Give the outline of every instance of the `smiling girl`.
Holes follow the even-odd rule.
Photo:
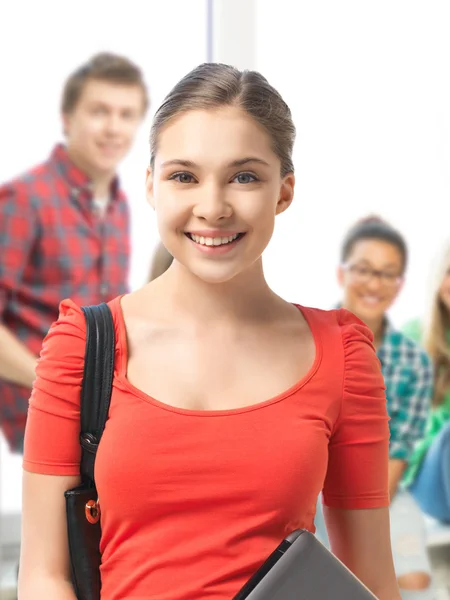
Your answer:
[[[302,527],[313,531],[316,498],[323,487],[333,550],[381,600],[400,599],[393,568],[389,534],[388,455],[389,431],[383,380],[368,327],[345,310],[322,311],[292,304],[275,295],[265,280],[261,257],[272,236],[277,215],[288,209],[295,193],[292,154],[295,132],[288,105],[260,74],[220,64],[204,64],[177,83],[155,115],[151,135],[151,156],[147,176],[147,196],[156,213],[161,239],[174,261],[164,274],[137,291],[110,302],[116,329],[116,361],[109,419],[96,458],[96,480],[102,512],[102,599],[145,598],[155,600],[231,600],[287,533]],[[79,482],[79,398],[85,348],[85,323],[80,307],[66,300],[44,344],[29,411],[24,462],[23,539],[19,598],[74,599],[69,574],[63,491]]]

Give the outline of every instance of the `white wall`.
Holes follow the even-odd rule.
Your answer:
[[[271,283],[284,297],[306,304],[327,307],[339,298],[334,276],[342,234],[354,220],[374,212],[388,219],[405,233],[411,248],[411,262],[406,286],[391,316],[400,323],[422,311],[425,298],[427,273],[436,250],[443,238],[450,235],[450,88],[450,5],[448,1],[384,0],[369,2],[358,0],[322,0],[293,2],[289,0],[255,0],[257,40],[256,66],[281,92],[292,109],[298,132],[295,156],[297,183],[295,203],[279,220],[276,235],[266,256],[266,272]]]
[[[106,50],[124,54],[141,65],[150,89],[152,107],[132,151],[120,169],[123,185],[130,197],[133,221],[133,237],[132,284],[137,287],[146,279],[152,249],[157,241],[156,222],[144,198],[145,169],[148,161],[148,137],[151,115],[176,81],[198,64],[206,60],[206,0],[151,0],[127,2],[120,0],[80,0],[72,5],[54,0],[15,0],[0,3],[0,20],[3,29],[0,38],[1,73],[2,83],[0,121],[0,181],[4,181],[46,158],[54,143],[62,139],[59,115],[59,102],[62,84],[69,73],[96,52]],[[20,504],[20,484],[21,458],[9,456],[4,442],[0,439],[1,476],[0,481],[0,508],[3,513],[17,510]]]

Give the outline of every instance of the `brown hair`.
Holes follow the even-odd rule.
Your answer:
[[[441,405],[444,400],[444,396],[450,391],[450,346],[448,340],[448,333],[450,329],[450,314],[440,298],[440,288],[443,280],[450,267],[450,242],[443,253],[441,261],[435,274],[434,284],[432,289],[431,306],[424,327],[424,344],[433,361],[434,367],[434,391],[433,404],[436,406]]]
[[[115,84],[131,86],[139,86],[143,93],[143,114],[148,109],[148,93],[144,82],[142,73],[138,66],[125,57],[109,53],[101,53],[94,56],[86,63],[81,66],[69,76],[65,83],[62,95],[61,108],[63,113],[67,114],[73,111],[77,104],[80,98],[86,83],[91,80],[101,80]]]
[[[271,138],[274,151],[280,160],[282,176],[294,171],[292,155],[295,138],[295,127],[292,120],[291,111],[281,96],[259,72],[246,70],[242,72],[231,66],[219,63],[204,63],[187,74],[171,91],[155,114],[150,134],[151,166],[153,167],[160,131],[171,119],[184,112],[192,110],[211,109],[227,106],[238,106],[263,126]]]
[[[173,261],[173,257],[161,242],[159,242],[154,252],[150,266],[150,270],[148,278],[148,282],[152,281],[166,272],[171,265]]]

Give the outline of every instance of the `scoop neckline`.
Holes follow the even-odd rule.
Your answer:
[[[125,294],[115,299],[112,303],[116,325],[119,335],[117,340],[120,359],[116,376],[125,387],[136,396],[148,403],[158,408],[185,416],[208,417],[218,417],[238,415],[261,409],[282,401],[296,393],[309,382],[316,373],[322,360],[322,344],[320,332],[309,310],[298,304],[293,304],[303,316],[312,334],[315,347],[315,356],[312,364],[306,373],[302,376],[300,380],[286,390],[275,396],[259,402],[236,408],[215,410],[187,409],[168,404],[151,396],[130,382],[127,375],[128,357],[128,342],[126,326],[122,309],[121,301]]]

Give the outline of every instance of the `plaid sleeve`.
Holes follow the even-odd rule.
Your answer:
[[[20,284],[35,238],[37,222],[35,212],[25,186],[21,184],[8,184],[0,187],[0,320],[9,299],[14,293]]]
[[[402,394],[402,398],[397,411],[390,415],[392,423],[395,427],[395,436],[391,436],[390,453],[390,458],[406,460],[410,457],[416,443],[423,439],[429,414],[433,390],[433,369],[431,360],[422,350],[411,363],[410,378]]]

